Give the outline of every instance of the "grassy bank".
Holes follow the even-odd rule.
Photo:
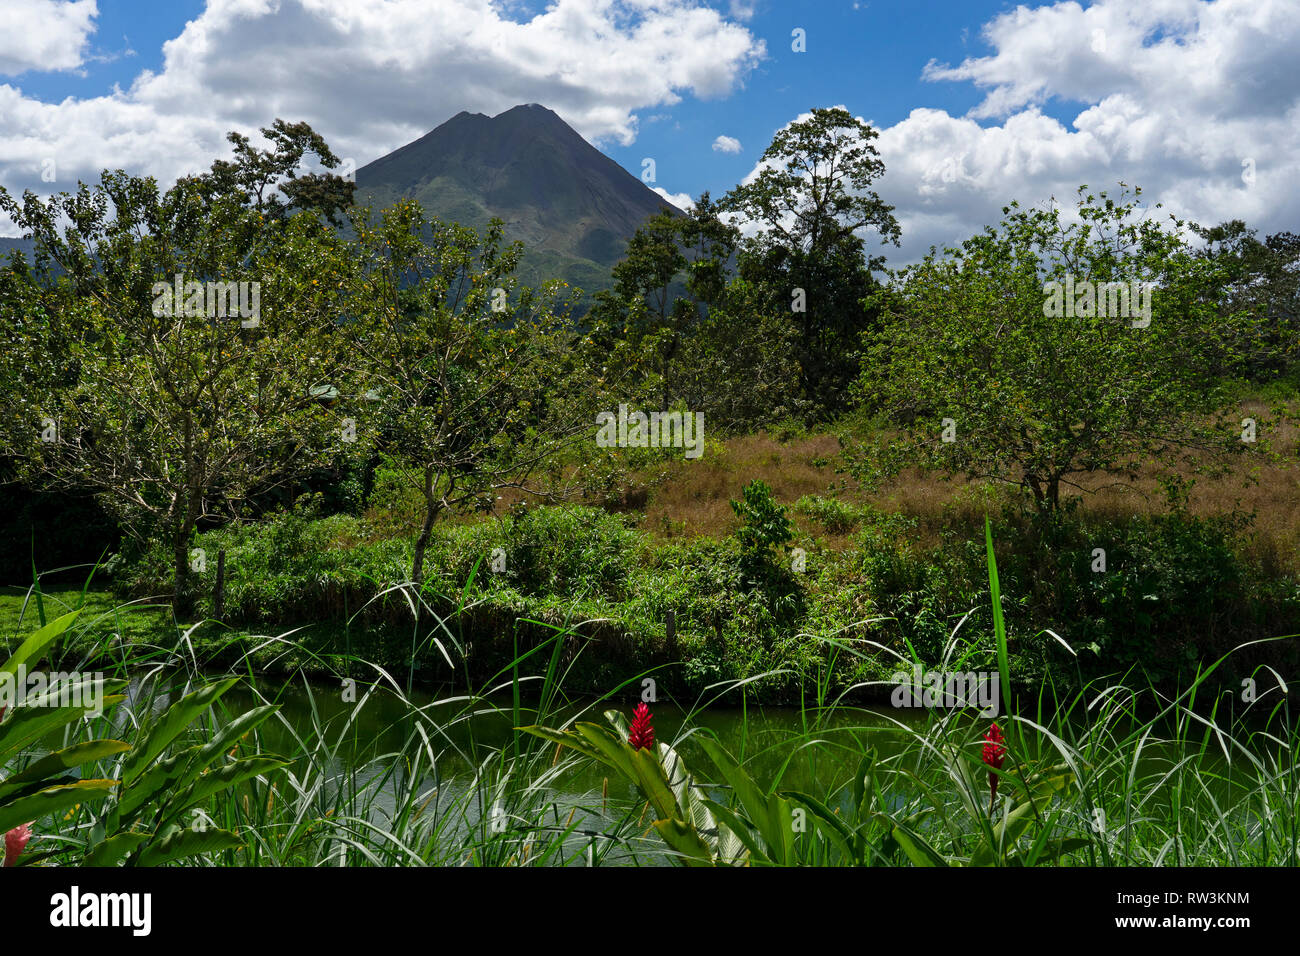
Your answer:
[[[1262,672],[1252,702],[1204,700],[1220,661],[1171,696],[1083,678],[1047,679],[1019,712],[997,717],[1001,745],[989,754],[989,720],[966,710],[927,709],[918,721],[855,708],[823,686],[798,707],[798,723],[780,734],[758,733],[760,706],[729,747],[703,728],[702,716],[728,687],[714,687],[648,750],[626,744],[628,718],[646,675],[631,671],[594,701],[570,692],[588,646],[569,657],[562,629],[489,676],[429,701],[406,694],[402,677],[357,658],[341,660],[332,691],[309,686],[295,716],[278,707],[297,680],[277,681],[244,659],[243,705],[216,695],[189,636],[165,629],[143,611],[137,621],[108,676],[132,681],[132,699],[67,724],[47,746],[73,746],[89,738],[113,736],[163,762],[219,751],[239,737],[226,760],[265,760],[251,773],[195,802],[186,787],[162,788],[138,815],[141,831],[177,838],[167,821],[192,822],[189,833],[230,835],[209,845],[194,837],[186,862],[210,865],[625,865],[698,864],[922,866],[931,865],[1294,865],[1299,862],[1295,754],[1300,727],[1273,675]],[[90,862],[110,816],[94,801],[35,818],[35,839],[23,864]],[[90,636],[112,612],[96,599],[41,654],[63,667],[106,656]],[[1000,682],[1009,682],[1008,634],[997,620],[969,640],[992,660]],[[153,748],[166,709],[185,692],[209,695],[187,723]],[[82,768],[84,779],[125,779],[130,761],[108,754]],[[359,731],[363,715],[379,707],[399,743],[383,745]],[[40,746],[4,758],[0,777],[14,782],[41,757]],[[344,705],[325,707],[318,699],[342,686]],[[0,719],[0,740],[13,733],[17,715]],[[167,862],[162,852],[124,862]]]
[[[955,511],[933,544],[924,542],[917,519],[826,496],[804,496],[787,509],[795,527],[789,542],[754,559],[736,533],[665,540],[638,528],[633,518],[590,507],[517,509],[500,517],[436,528],[424,590],[409,587],[411,539],[392,535],[365,517],[296,515],[200,535],[195,543],[208,556],[204,584],[211,589],[217,552],[227,554],[223,625],[203,624],[194,638],[213,645],[236,639],[229,653],[248,651],[248,636],[294,629],[297,647],[276,649],[285,664],[352,653],[427,681],[446,681],[465,668],[480,678],[549,636],[553,627],[571,627],[566,660],[584,648],[570,687],[596,695],[637,671],[668,666],[684,692],[765,672],[780,672],[754,688],[768,702],[791,702],[819,682],[843,689],[888,677],[897,662],[878,646],[934,666],[958,623],[970,634],[991,626],[981,533],[972,515]],[[1252,554],[1249,523],[1176,511],[1112,521],[1079,516],[1046,527],[1008,512],[995,522],[995,536],[1010,599],[1005,604],[1014,682],[1026,685],[1059,674],[1063,661],[1049,629],[1080,650],[1089,677],[1117,677],[1137,668],[1139,680],[1168,686],[1189,680],[1200,664],[1241,644],[1300,631],[1300,587],[1292,575]],[[120,598],[143,599],[168,592],[165,560],[144,560],[116,578]],[[1288,672],[1296,663],[1295,641],[1242,654],[1221,675],[1229,683],[1263,663]],[[202,594],[193,620],[215,617],[210,589]],[[429,616],[417,633],[413,609],[423,604]],[[1097,548],[1105,551],[1105,571],[1096,570]]]

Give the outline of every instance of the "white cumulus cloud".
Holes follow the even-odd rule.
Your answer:
[[[714,141],[711,148],[715,151],[731,154],[738,154],[741,150],[741,144],[739,140],[733,137],[723,135],[719,135]]]
[[[672,193],[661,187],[652,187],[653,191],[677,208],[684,211],[689,211],[694,208],[694,202],[689,193]]]
[[[1300,96],[1300,21],[1295,0],[1154,0],[1146,4],[1101,0],[1088,7],[1064,1],[1032,9],[1022,6],[996,16],[982,31],[993,52],[952,66],[930,64],[923,75],[931,81],[974,83],[985,95],[968,116],[954,116],[941,109],[918,108],[893,126],[881,128],[876,145],[887,167],[874,189],[894,207],[903,230],[902,250],[885,249],[892,265],[917,260],[933,245],[952,245],[999,221],[1004,204],[1043,205],[1053,198],[1066,210],[1072,208],[1078,185],[1117,194],[1120,182],[1143,188],[1142,203],[1206,225],[1237,217],[1266,233],[1297,228],[1300,214]],[[1073,117],[1064,123],[1046,113],[1047,109]]]
[[[13,191],[71,189],[77,180],[97,181],[101,169],[119,167],[169,182],[229,152],[224,133],[234,128],[251,134],[277,117],[310,122],[340,156],[360,166],[416,138],[462,110],[493,115],[522,103],[539,102],[551,108],[589,140],[630,144],[637,136],[638,110],[663,110],[689,96],[708,98],[730,94],[765,55],[764,43],[742,25],[693,0],[555,0],[540,14],[517,20],[494,0],[208,0],[204,10],[163,46],[163,67],[141,73],[130,86],[103,96],[46,103],[0,83],[0,184]],[[40,178],[49,158],[59,173],[53,187]],[[34,0],[3,0],[5,16],[11,3]]]
[[[89,37],[94,30],[93,20],[98,14],[96,0],[4,0],[0,5],[0,75],[15,75],[30,71],[59,71],[75,69],[82,64]]]

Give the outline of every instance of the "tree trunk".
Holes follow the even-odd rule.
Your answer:
[[[412,572],[412,581],[418,588],[422,587],[424,580],[424,561],[426,549],[431,536],[431,531],[439,509],[434,494],[434,476],[432,470],[427,467],[423,489],[426,505],[426,512],[422,528],[416,540]]]
[[[216,581],[213,593],[212,617],[217,620],[221,620],[224,614],[225,566],[225,549],[220,549],[217,558]]]
[[[175,576],[173,600],[174,613],[178,616],[188,615],[191,606],[189,580],[190,567],[187,549],[188,535],[183,529],[183,522],[177,521],[173,528],[173,547]]]
[[[412,579],[416,592],[415,597],[416,603],[415,622],[416,636],[420,635],[425,617],[423,592],[424,576],[424,559],[433,526],[440,508],[435,496],[435,485],[433,472],[430,467],[426,472],[424,487],[426,506],[426,512],[422,528],[416,540],[413,560]],[[413,678],[415,663],[413,656],[409,666]]]

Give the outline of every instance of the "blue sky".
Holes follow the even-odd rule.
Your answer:
[[[644,156],[652,156],[673,190],[697,196],[705,188],[719,196],[747,174],[775,131],[794,116],[815,106],[841,104],[870,121],[891,126],[917,106],[931,106],[960,115],[980,101],[980,93],[968,84],[922,81],[921,72],[930,59],[953,62],[988,49],[979,37],[980,26],[1011,3],[979,0],[840,2],[778,3],[769,1],[756,4],[748,28],[765,42],[769,57],[733,94],[707,99],[686,98],[679,105],[643,110],[636,144],[624,147],[612,140],[599,143],[606,153],[639,176]],[[29,95],[47,103],[106,95],[116,86],[126,90],[141,72],[162,70],[164,44],[204,10],[205,0],[98,0],[97,28],[89,46],[87,61],[77,71],[27,72],[10,81]],[[714,151],[711,144],[719,134],[735,137],[743,147],[738,155]],[[523,21],[546,4],[515,4],[506,9],[512,19]],[[791,31],[799,26],[807,32],[807,52],[793,53]]]
[[[877,189],[898,208],[908,259],[930,243],[958,241],[996,218],[1003,203],[1067,198],[1078,184],[1138,183],[1173,212],[1205,223],[1237,215],[1267,231],[1296,227],[1300,204],[1292,185],[1300,171],[1300,29],[1295,0],[1152,0],[1008,4],[983,0],[848,0],[782,4],[773,0],[597,0],[316,0],[307,8],[297,0],[6,0],[0,7],[0,186],[49,192],[40,170],[57,160],[58,189],[117,165],[166,180],[211,163],[232,127],[251,133],[277,116],[310,121],[342,155],[361,165],[415,138],[462,109],[493,114],[522,102],[543,102],[637,176],[646,156],[656,160],[656,186],[671,196],[719,195],[750,174],[775,131],[815,106],[843,105],[877,127],[887,172]],[[791,51],[791,30],[806,30],[807,52]],[[713,148],[719,136],[739,142],[734,152]]]

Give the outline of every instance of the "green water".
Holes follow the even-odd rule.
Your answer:
[[[596,844],[614,821],[643,812],[643,803],[629,783],[593,761],[578,759],[552,773],[554,746],[513,730],[539,721],[536,711],[523,699],[517,716],[510,692],[486,699],[416,690],[408,696],[388,690],[369,692],[359,684],[353,701],[339,684],[280,683],[264,677],[255,687],[240,683],[223,697],[213,713],[221,723],[266,701],[281,705],[278,713],[259,728],[259,750],[288,759],[296,780],[323,779],[329,793],[373,789],[364,812],[381,827],[404,807],[395,795],[412,781],[422,810],[452,820],[449,836],[453,846],[467,829],[481,825],[493,810],[491,784],[520,748],[533,748],[521,782],[535,784],[556,828],[576,820],[579,830],[563,842],[571,862],[585,853],[584,843]],[[715,736],[762,788],[808,792],[836,807],[847,799],[847,787],[865,752],[873,749],[882,760],[904,751],[916,752],[916,733],[936,716],[921,709],[843,707],[832,709],[819,721],[817,708],[711,707],[689,710],[662,700],[652,704],[656,739],[673,745],[693,771],[716,781],[716,771],[692,738],[704,730]],[[603,710],[617,709],[628,719],[638,699],[631,694],[621,702],[571,702],[553,709],[543,723],[561,729],[576,719],[604,724]],[[648,834],[648,819],[630,839],[609,847],[603,862],[660,861],[665,848]],[[1138,760],[1139,774],[1162,773],[1189,753],[1153,741]],[[176,698],[136,683],[117,720],[139,719],[144,699],[158,712]],[[989,720],[972,711],[952,715],[975,754]],[[1216,771],[1205,778],[1227,806],[1235,802]],[[1191,757],[1205,767],[1223,768],[1222,758],[1212,749]],[[885,802],[900,808],[909,786],[886,787]],[[704,792],[718,802],[728,802],[725,789],[709,784]],[[417,771],[409,767],[413,739],[424,757]]]
[[[463,696],[414,691],[408,701],[391,692],[357,693],[358,701],[345,700],[340,687],[297,684],[274,694],[262,687],[260,696],[238,686],[224,700],[233,713],[267,700],[282,705],[277,719],[263,725],[263,749],[291,757],[301,748],[295,735],[320,734],[335,745],[341,768],[355,769],[380,760],[400,749],[421,721],[412,711],[418,706],[426,729],[437,728],[431,749],[438,757],[438,772],[445,777],[472,773],[473,755],[513,746],[515,721],[509,693],[470,704]],[[651,704],[656,740],[668,742],[681,752],[688,765],[700,765],[702,754],[691,740],[693,733],[710,732],[762,782],[780,779],[782,788],[817,790],[852,773],[868,745],[884,756],[903,748],[907,725],[925,722],[921,710],[841,708],[817,725],[813,713],[786,707],[711,707],[690,711],[664,700]],[[546,723],[560,728],[574,718],[604,724],[603,711],[619,710],[629,719],[639,697],[623,703],[576,702],[558,709]],[[603,786],[604,775],[595,766],[559,782],[563,788],[579,794]],[[806,741],[810,735],[828,741],[827,745],[809,748],[790,760],[794,739]],[[536,708],[523,700],[518,725],[538,723]]]

